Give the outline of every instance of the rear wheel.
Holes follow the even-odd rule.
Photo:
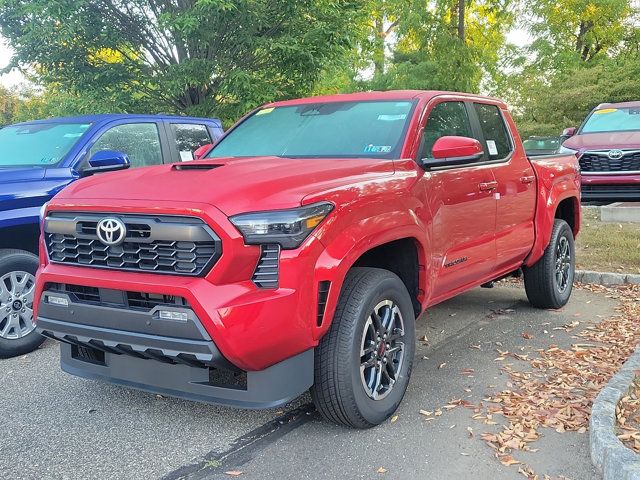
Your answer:
[[[368,428],[379,424],[392,415],[398,407],[405,393],[411,372],[415,350],[415,317],[411,300],[406,288],[400,278],[388,271],[374,268],[353,268],[346,277],[331,327],[316,350],[314,387],[310,391],[317,408],[324,418],[349,427]]]
[[[563,307],[568,301],[572,291],[575,272],[575,252],[573,232],[570,227],[564,220],[556,219],[549,244],[543,256],[535,264],[524,271],[524,279],[526,294],[531,304],[537,308],[556,309]]]
[[[36,332],[33,314],[33,306],[35,286],[35,274],[38,267],[38,258],[27,251],[3,249],[0,253],[0,358],[6,358],[27,353],[35,349],[44,342],[45,338]]]

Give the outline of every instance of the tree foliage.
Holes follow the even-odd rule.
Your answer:
[[[312,88],[320,72],[350,46],[351,36],[349,27],[361,9],[358,0],[0,0],[0,32],[9,39],[15,51],[13,65],[33,66],[38,81],[68,93],[99,97],[126,110],[160,110],[198,115],[218,115],[226,119],[236,118],[240,113],[264,101],[307,94]]]
[[[591,108],[602,102],[640,98],[638,67],[640,63],[640,14],[633,0],[133,0],[0,0],[0,33],[9,39],[16,52],[12,65],[28,68],[36,82],[44,86],[44,94],[27,93],[17,108],[5,107],[15,119],[97,112],[164,112],[223,117],[227,125],[251,108],[265,102],[304,95],[378,89],[432,89],[490,93],[506,98],[526,134],[558,133],[565,126],[578,124]],[[506,33],[515,26],[528,30],[532,43],[522,48],[507,44]]]

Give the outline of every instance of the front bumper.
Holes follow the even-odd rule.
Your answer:
[[[220,352],[189,306],[157,306],[149,309],[131,308],[127,303],[125,293],[113,290],[100,290],[100,296],[117,299],[119,292],[124,303],[110,306],[93,301],[88,302],[77,298],[75,294],[57,288],[44,291],[39,307],[38,333],[61,342],[61,364],[64,371],[82,377],[96,379],[153,392],[192,400],[246,408],[269,408],[288,402],[307,390],[313,382],[313,348],[260,371],[245,372],[232,365]],[[164,320],[157,315],[160,308],[185,315],[186,321]],[[50,297],[67,300],[68,306],[49,303]]]
[[[595,175],[582,172],[582,199],[587,201],[592,200],[640,200],[640,174],[627,174],[629,175],[614,174],[610,175],[606,174]]]
[[[85,360],[77,352],[72,345],[63,343],[61,347],[61,366],[64,372],[85,378],[99,380],[154,393],[196,401],[250,409],[272,408],[286,403],[296,398],[313,384],[313,349],[304,352],[259,372],[247,372],[244,378],[227,380],[229,376],[215,377],[211,369],[193,367],[180,364],[174,365],[109,353],[105,354],[104,361],[99,363]]]

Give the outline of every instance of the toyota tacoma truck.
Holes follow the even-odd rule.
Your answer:
[[[574,154],[528,158],[505,104],[496,99],[465,94],[425,91],[390,91],[309,98],[268,104],[243,117],[200,161],[123,172],[79,180],[50,201],[43,216],[40,268],[36,283],[37,331],[61,342],[61,368],[72,374],[177,397],[248,408],[273,407],[290,401],[309,389],[319,412],[326,418],[350,427],[367,428],[383,422],[397,409],[407,387],[415,355],[415,319],[426,308],[475,287],[522,271],[528,300],[538,308],[561,308],[571,295],[575,262],[574,238],[580,228],[580,176]]]
[[[613,103],[601,104],[592,111],[579,129],[569,128],[564,130],[563,135],[566,139],[561,147],[563,153],[575,153],[579,159],[582,176],[582,199],[589,201],[597,201],[640,200],[640,101],[635,102]]]
[[[220,120],[157,115],[101,114],[96,115],[39,120],[10,125],[0,129],[0,359],[27,353],[38,347],[45,339],[35,331],[33,312],[34,278],[38,265],[39,212],[43,205],[64,187],[81,177],[124,168],[128,166],[137,167],[196,159],[196,149],[220,137],[222,130]]]

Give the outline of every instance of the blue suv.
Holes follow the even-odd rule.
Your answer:
[[[107,171],[192,160],[199,157],[196,151],[205,145],[214,143],[223,133],[221,122],[215,119],[154,115],[107,114],[31,121],[0,128],[0,359],[23,354],[36,349],[44,340],[35,330],[32,313],[35,282],[34,278],[38,265],[39,212],[45,203],[68,184],[81,177]]]

